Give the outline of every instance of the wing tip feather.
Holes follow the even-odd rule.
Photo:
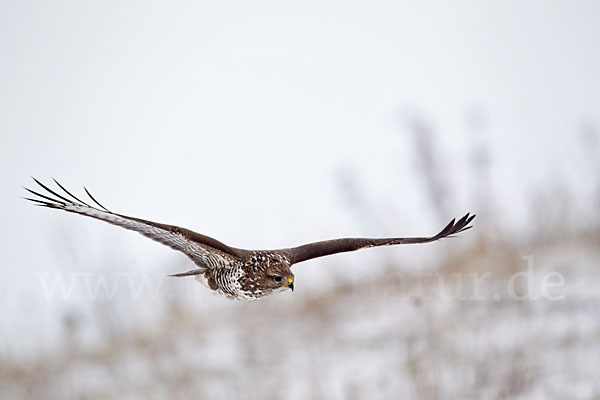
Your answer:
[[[96,204],[105,211],[111,213],[108,209],[98,202],[91,194],[85,186],[84,185],[84,189],[86,193],[95,204]]]
[[[32,176],[31,177],[34,182],[42,188],[45,192],[40,193],[24,186],[22,188],[38,198],[22,197],[25,199],[33,202],[42,203],[48,207],[64,209],[69,205],[86,207],[110,213],[112,212],[98,202],[84,186],[84,189],[87,194],[101,210],[81,200],[70,192],[54,178],[51,178],[61,190],[68,196],[73,199],[70,199],[63,196],[47,186],[39,180]]]
[[[447,237],[452,237],[457,234],[465,231],[473,227],[470,224],[476,216],[476,214],[472,214],[469,212],[462,217],[457,221],[454,219],[437,235],[431,239],[435,240]]]

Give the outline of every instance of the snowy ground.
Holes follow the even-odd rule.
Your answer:
[[[309,295],[281,295],[255,304],[218,301],[208,306],[173,298],[155,321],[131,319],[135,322],[107,329],[97,335],[97,341],[85,341],[66,326],[64,347],[26,360],[4,354],[0,374],[3,397],[38,398],[180,398],[191,397],[235,399],[378,398],[417,399],[460,399],[537,398],[592,399],[600,397],[597,371],[600,366],[600,290],[599,249],[597,243],[566,238],[535,245],[531,276],[523,252],[510,246],[477,243],[458,256],[450,256],[433,267],[434,272],[408,273],[396,270],[392,264],[362,284],[343,283]],[[539,284],[549,272],[561,273],[565,284],[548,287],[543,298]],[[510,298],[510,278],[521,270],[521,277],[513,279],[513,297],[538,296],[538,300]],[[475,290],[472,277],[481,272],[490,273]],[[110,325],[99,312],[95,327]],[[529,283],[535,290],[527,293]]]

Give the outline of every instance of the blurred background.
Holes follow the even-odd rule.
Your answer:
[[[402,1],[345,2],[332,0],[285,3],[273,1],[105,1],[101,2],[0,0],[0,159],[2,222],[0,237],[0,397],[29,399],[182,398],[239,399],[505,399],[600,399],[600,262],[600,3],[591,1],[416,2]],[[119,213],[186,227],[238,247],[268,249],[333,238],[430,235],[467,211],[478,214],[473,229],[456,238],[425,245],[372,249],[313,260],[295,266],[296,290],[245,304],[215,297],[192,279],[172,279],[165,275],[190,269],[188,258],[136,234],[91,219],[35,207],[21,199],[32,175],[48,183],[53,176],[79,196],[84,184],[106,207]]]

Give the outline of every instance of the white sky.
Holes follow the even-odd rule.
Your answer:
[[[455,215],[481,208],[462,189],[470,180],[468,158],[473,140],[465,120],[474,109],[486,115],[486,139],[492,148],[494,194],[502,222],[519,224],[536,186],[566,180],[578,194],[587,190],[575,157],[582,123],[600,123],[600,2],[592,1],[413,2],[409,1],[306,1],[293,3],[276,1],[152,2],[0,1],[0,6],[0,166],[3,215],[0,314],[12,316],[0,325],[2,338],[28,326],[16,317],[24,307],[39,318],[43,301],[36,273],[73,269],[93,261],[74,258],[68,247],[82,248],[78,257],[99,257],[116,247],[110,262],[142,268],[173,260],[170,250],[131,233],[85,219],[33,207],[19,198],[32,175],[47,181],[52,175],[78,191],[84,183],[106,206],[122,213],[188,227],[242,248],[277,248],[335,236],[376,236],[432,233],[440,224],[424,201],[412,153],[412,137],[400,117],[416,111],[431,121],[445,150],[442,160],[456,192]],[[340,196],[336,179],[339,170],[356,171],[368,199],[390,215],[389,232],[359,225]],[[321,271],[314,267],[306,269],[307,280],[317,281]],[[343,261],[368,260],[360,255],[344,255]],[[68,246],[61,233],[70,232]]]

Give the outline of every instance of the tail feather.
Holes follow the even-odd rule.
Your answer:
[[[174,274],[168,275],[171,277],[182,277],[198,275],[203,274],[205,271],[206,273],[206,268],[202,269],[201,267],[200,269],[196,269],[185,272]]]

